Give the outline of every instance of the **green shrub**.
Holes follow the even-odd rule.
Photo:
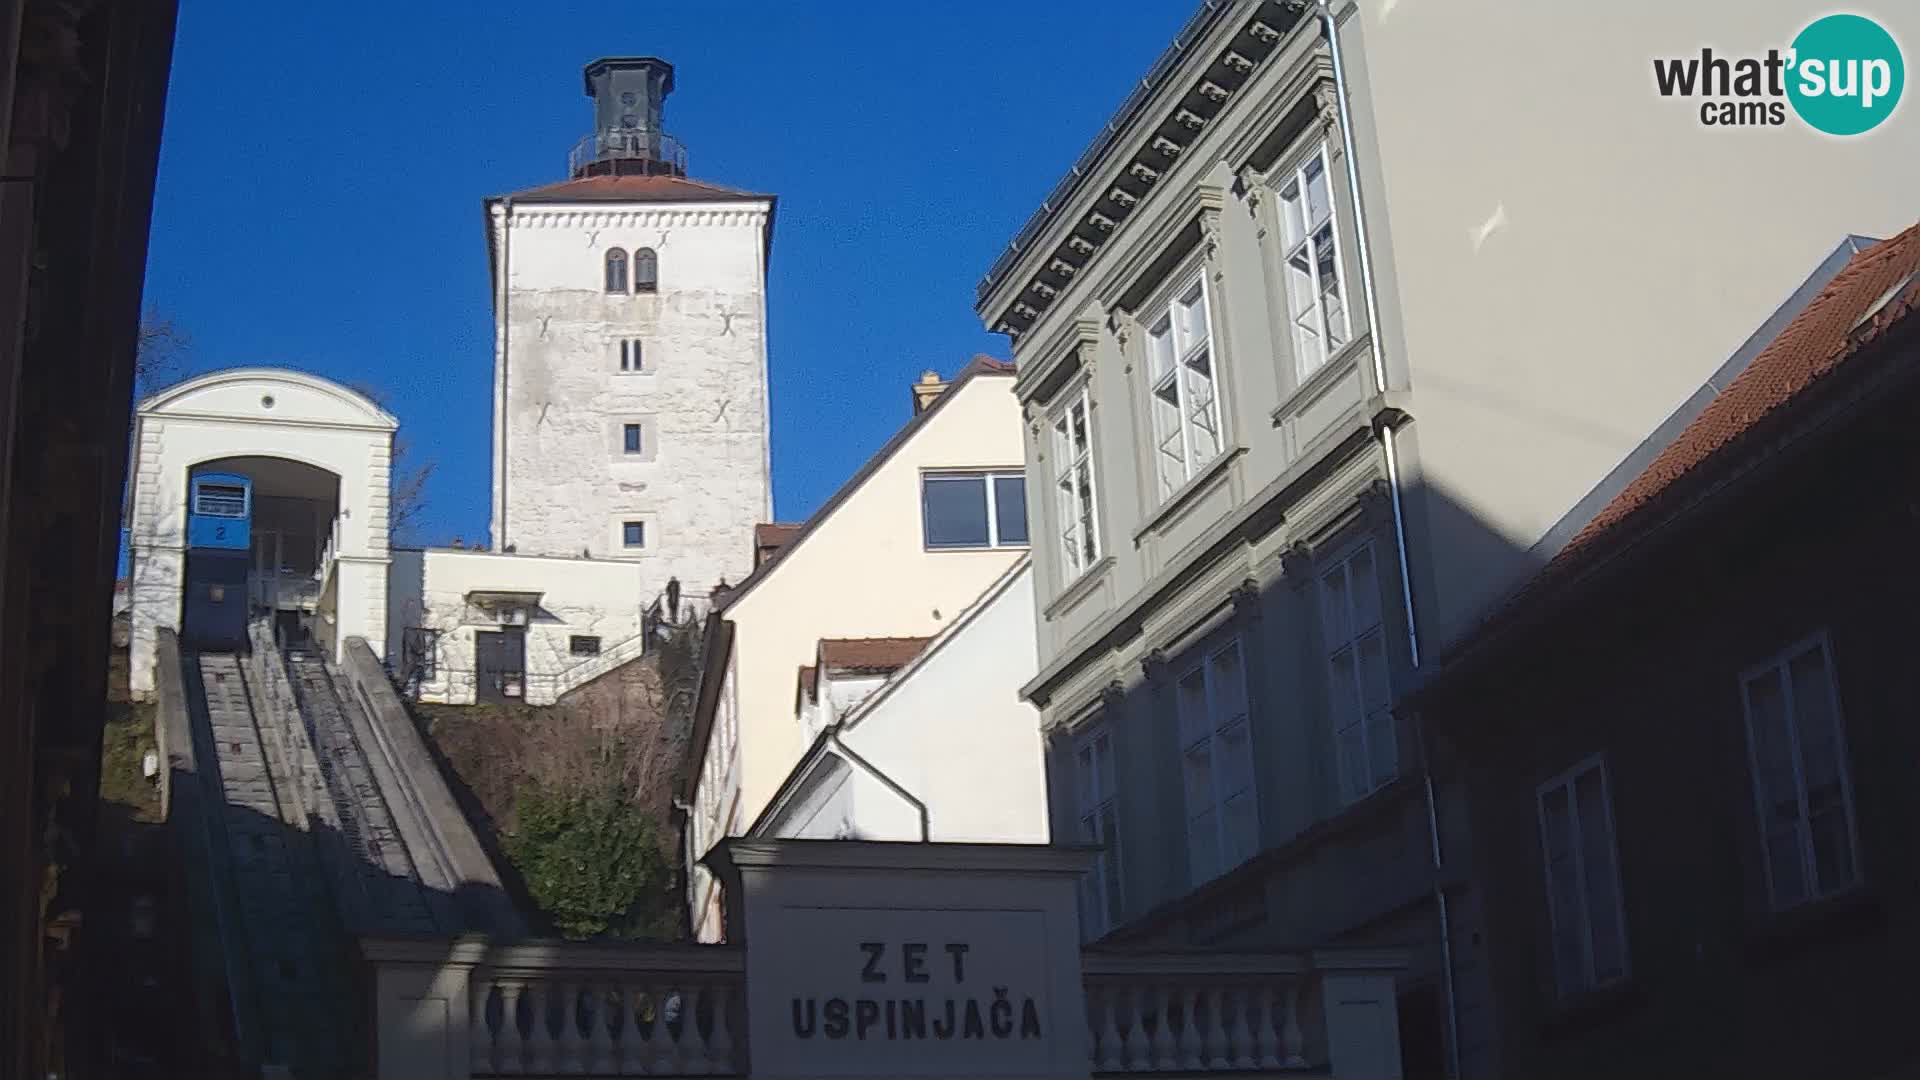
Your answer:
[[[676,903],[673,866],[661,848],[653,819],[610,784],[569,792],[527,783],[519,789],[516,800],[517,829],[506,840],[506,851],[524,879],[533,898],[561,935],[575,939],[605,936],[628,938],[671,937]]]

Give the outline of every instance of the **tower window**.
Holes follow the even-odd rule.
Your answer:
[[[629,454],[639,454],[642,450],[642,429],[639,423],[628,423],[623,426],[623,452]]]
[[[656,252],[649,248],[639,248],[634,253],[634,292],[639,293],[648,293],[657,291],[658,263]]]
[[[633,338],[619,341],[619,371],[626,373],[637,373],[644,370],[643,357],[643,345],[641,339]]]
[[[615,248],[608,251],[605,257],[605,292],[625,294],[627,287],[627,255],[622,249]]]
[[[644,523],[640,521],[625,521],[622,525],[622,543],[625,548],[632,549],[644,548],[645,544],[645,536]]]

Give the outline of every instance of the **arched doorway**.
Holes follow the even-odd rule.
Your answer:
[[[340,520],[340,481],[337,473],[288,458],[249,455],[211,459],[193,466],[189,475],[221,474],[245,477],[251,482],[252,510],[245,571],[247,607],[250,615],[274,615],[285,624],[304,624],[322,603],[329,566],[338,547]],[[200,574],[190,551],[188,572],[189,588]],[[189,635],[193,632],[191,603],[187,609]]]

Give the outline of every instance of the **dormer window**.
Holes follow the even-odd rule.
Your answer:
[[[627,289],[628,273],[627,256],[624,250],[615,248],[608,251],[605,257],[605,292],[612,294],[624,294]]]
[[[634,292],[639,293],[650,293],[657,291],[658,262],[656,253],[651,248],[639,248],[634,253]]]

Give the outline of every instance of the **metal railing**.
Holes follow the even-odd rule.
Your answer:
[[[647,170],[685,175],[688,167],[688,153],[684,144],[674,136],[661,131],[616,128],[594,132],[578,141],[569,154],[568,167],[570,176],[580,176],[591,163],[598,161],[642,161],[654,163],[660,168]]]

